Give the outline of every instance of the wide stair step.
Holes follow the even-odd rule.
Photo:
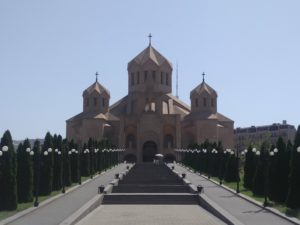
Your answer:
[[[199,204],[199,202],[198,195],[192,194],[161,194],[163,195],[157,194],[148,193],[146,194],[109,194],[105,195],[102,204],[158,204],[189,205],[195,205]]]
[[[149,185],[131,184],[121,184],[121,185],[114,187],[112,192],[115,193],[189,193],[190,191],[188,186],[184,185]]]

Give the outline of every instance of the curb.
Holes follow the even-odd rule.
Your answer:
[[[5,225],[14,221],[24,216],[33,212],[38,209],[43,207],[49,204],[57,199],[70,193],[80,188],[87,183],[88,183],[99,177],[100,175],[104,174],[109,171],[115,168],[117,166],[114,166],[109,169],[105,171],[103,171],[99,174],[95,175],[92,179],[90,178],[85,181],[80,185],[78,184],[71,188],[67,189],[65,193],[60,193],[40,203],[38,207],[35,207],[33,206],[18,213],[1,221],[0,220],[0,225]],[[123,164],[124,163],[120,163],[119,165]]]
[[[261,208],[261,209],[265,209],[265,210],[278,216],[296,225],[300,225],[300,220],[294,217],[289,217],[287,216],[283,213],[271,207],[264,207],[261,202],[258,201],[241,193],[236,193],[236,191],[222,184],[221,186],[218,182],[214,181],[216,180],[208,179],[208,177],[198,173],[185,166],[180,166],[190,172],[202,177],[221,187],[245,200]]]

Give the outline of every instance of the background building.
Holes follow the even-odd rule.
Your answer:
[[[110,92],[97,81],[89,87],[83,92],[83,112],[67,120],[67,138],[81,145],[90,138],[100,140],[104,138],[111,139],[116,145],[126,148],[126,154],[125,158],[135,158],[139,161],[151,161],[156,153],[161,153],[167,157],[174,158],[174,148],[186,147],[192,143],[202,143],[207,139],[212,142],[216,142],[221,141],[226,148],[233,148],[234,142],[233,121],[217,112],[217,92],[206,83],[203,76],[203,82],[190,92],[191,107],[172,95],[172,64],[153,47],[150,41],[149,46],[128,63],[128,94],[111,106],[109,105],[110,97]]]
[[[286,144],[289,140],[293,143],[296,131],[295,127],[286,123],[288,122],[284,120],[281,125],[280,123],[275,123],[271,125],[259,126],[254,126],[243,128],[236,128],[234,132],[235,136],[235,148],[241,151],[249,147],[250,143],[253,146],[260,146],[260,145],[263,141],[267,141],[270,145],[274,144],[275,145],[277,141],[277,139],[281,136],[284,140]]]

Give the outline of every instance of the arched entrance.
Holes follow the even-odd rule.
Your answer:
[[[153,141],[148,141],[143,144],[143,162],[152,162],[154,158],[155,154],[157,154],[157,146],[155,142]]]

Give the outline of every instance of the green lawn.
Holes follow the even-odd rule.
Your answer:
[[[33,202],[28,202],[30,203],[19,203],[18,206],[17,210],[11,211],[0,211],[0,221],[5,219],[18,213],[33,206]],[[39,201],[40,203],[44,201],[61,193],[61,191],[55,191],[50,194],[52,195],[46,196],[39,196]],[[78,183],[73,183],[70,187],[66,187],[66,190],[70,189],[72,187],[76,186],[77,184]],[[82,183],[91,177],[82,177]]]

